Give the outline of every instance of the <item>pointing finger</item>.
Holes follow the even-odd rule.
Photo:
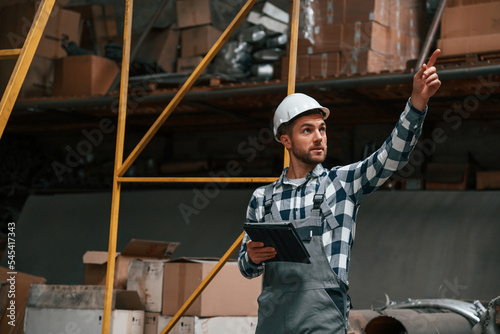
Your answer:
[[[435,63],[438,57],[438,56],[441,52],[441,50],[440,49],[436,49],[431,56],[427,64],[428,67],[432,67]]]

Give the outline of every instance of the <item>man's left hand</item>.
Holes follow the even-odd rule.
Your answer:
[[[438,49],[436,49],[430,58],[427,64],[424,64],[414,76],[413,83],[413,89],[411,97],[411,104],[417,109],[421,111],[425,110],[425,108],[428,102],[429,98],[435,94],[439,88],[441,84],[438,75],[434,66],[438,56],[441,51]]]

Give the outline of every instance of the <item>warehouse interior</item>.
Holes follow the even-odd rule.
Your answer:
[[[413,74],[428,41],[427,59],[436,47],[443,51],[435,65],[443,85],[430,101],[421,138],[406,167],[394,175],[360,207],[349,275],[352,306],[350,333],[469,333],[492,299],[498,296],[500,207],[500,0],[301,0],[294,91],[309,94],[332,111],[327,121],[329,150],[323,166],[330,168],[359,161],[369,156],[388,138],[411,93]],[[63,296],[103,297],[108,247],[116,148],[123,38],[127,0],[57,0],[0,141],[0,237],[1,267],[8,267],[10,250],[14,250],[18,284],[18,327],[8,325],[7,271],[1,271],[0,332],[4,333],[37,333],[32,329],[60,323],[45,330],[68,332],[68,322],[58,320],[83,306]],[[179,178],[239,177],[251,179],[280,177],[284,162],[283,146],[273,139],[271,117],[289,88],[292,0],[258,1],[128,170],[124,177]],[[170,257],[172,268],[186,264],[200,265],[204,277],[241,234],[248,202],[255,188],[269,182],[214,182],[132,182],[122,184],[116,250],[118,267],[120,257],[165,261]],[[135,0],[133,12],[124,151],[126,160],[246,2],[242,0]],[[213,326],[212,333],[254,333],[260,281],[231,276],[236,267],[232,260],[198,299],[199,309],[192,307],[170,333],[206,333],[200,328]],[[161,304],[151,306],[140,292],[138,305],[123,307],[115,303],[114,310],[140,311],[138,324],[113,319],[113,333],[160,333],[196,287],[172,274],[168,285],[166,265],[163,288],[181,284],[170,300],[165,292],[152,292]],[[40,2],[5,0],[0,4],[0,50],[22,47]],[[17,60],[0,60],[0,90],[5,90]],[[145,244],[163,247],[169,252],[155,257],[125,251]],[[76,324],[83,333],[101,332],[102,322],[92,320]],[[125,283],[115,281],[115,301],[120,290],[136,290],[125,282],[132,267],[123,267]],[[246,303],[229,299],[225,308],[215,301],[246,291]],[[500,333],[500,301],[495,302],[492,325]],[[459,309],[471,308],[473,315],[458,312],[450,300],[463,301]],[[84,306],[102,316],[102,302]],[[217,318],[231,318],[233,322],[217,323]],[[432,34],[433,18],[440,17]],[[31,318],[25,318],[24,308],[31,311]],[[99,281],[89,275],[100,271]],[[30,283],[41,284],[30,290]]]

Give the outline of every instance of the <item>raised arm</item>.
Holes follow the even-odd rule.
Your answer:
[[[427,104],[430,97],[434,95],[441,85],[434,65],[441,50],[437,49],[432,55],[428,63],[423,65],[421,69],[414,75],[412,92],[411,97],[394,129],[389,137],[378,150],[365,160],[339,168],[337,172],[338,177],[344,180],[347,193],[353,195],[357,203],[360,203],[365,197],[373,192],[385,182],[394,172],[403,168],[408,161],[411,152],[415,146],[420,135],[427,108]]]

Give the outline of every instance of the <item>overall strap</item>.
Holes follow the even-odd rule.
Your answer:
[[[264,219],[266,222],[271,221],[281,221],[281,216],[276,206],[274,205],[273,207],[273,198],[274,184],[270,184],[265,187],[264,197],[265,199],[264,208],[265,206],[265,214]]]
[[[321,181],[320,182],[318,190],[314,196],[313,199],[313,207],[311,212],[311,216],[318,217],[320,216],[321,206],[324,200],[325,196],[326,184],[325,180]]]

